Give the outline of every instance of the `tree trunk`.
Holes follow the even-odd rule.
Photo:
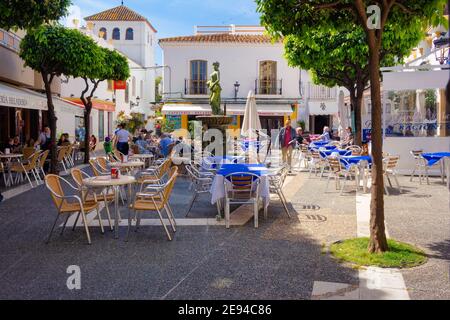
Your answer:
[[[89,164],[90,156],[90,134],[91,136],[90,127],[90,118],[92,107],[92,102],[89,98],[86,105],[85,103],[84,117],[85,131],[85,153],[84,162],[85,164]]]
[[[370,72],[371,93],[372,105],[372,175],[371,202],[370,233],[370,239],[368,249],[369,253],[379,253],[388,251],[388,246],[385,231],[384,202],[383,164],[382,120],[381,101],[381,89],[379,67],[379,47],[376,43],[376,39],[374,34],[369,34],[368,38],[369,46]]]
[[[50,168],[50,173],[54,174],[58,174],[57,163],[57,145],[56,140],[57,122],[57,118],[55,114],[51,89],[51,80],[48,79],[48,73],[41,73],[44,83],[47,97],[48,117],[49,126],[51,131],[50,157],[51,161]]]
[[[362,107],[363,95],[358,92],[355,94],[351,94],[351,103],[353,107],[355,118],[355,127],[354,144],[360,146],[362,146],[362,120],[361,113]]]

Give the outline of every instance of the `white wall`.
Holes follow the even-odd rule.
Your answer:
[[[386,137],[384,141],[384,151],[393,155],[400,155],[400,161],[398,167],[398,172],[401,174],[411,174],[415,164],[413,157],[409,152],[413,150],[422,150],[425,152],[450,152],[450,137]],[[430,171],[430,173],[439,174],[439,165],[436,170]]]
[[[289,67],[283,56],[283,44],[241,44],[219,43],[209,44],[191,43],[187,44],[183,43],[163,44],[162,42],[164,65],[171,66],[172,92],[184,93],[185,85],[185,79],[190,79],[190,60],[204,60],[208,61],[208,76],[212,73],[213,68],[212,64],[217,61],[220,63],[222,94],[223,99],[234,98],[234,85],[237,80],[240,84],[238,98],[246,98],[249,91],[255,91],[255,81],[259,76],[259,62],[265,60],[270,60],[277,61],[277,78],[282,80],[282,95],[271,95],[265,97],[276,98],[281,98],[298,99],[300,95],[299,90],[299,82],[300,78],[298,69]],[[169,93],[169,72],[167,68],[164,71],[164,92]]]
[[[136,62],[145,67],[149,67],[154,65],[154,51],[157,41],[155,32],[150,28],[146,22],[136,21],[91,21],[94,23],[93,34],[98,35],[100,30],[103,26],[107,31],[107,41],[112,44],[115,48],[123,53]],[[126,32],[127,28],[133,28],[134,34],[134,40],[125,40]],[[116,27],[120,29],[120,40],[112,40],[113,29]]]

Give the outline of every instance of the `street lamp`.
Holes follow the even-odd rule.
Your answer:
[[[445,37],[446,33],[442,33],[440,37],[437,39],[433,41],[436,50],[435,51],[436,60],[442,65],[449,62],[450,37]],[[447,51],[447,56],[446,54]]]
[[[235,99],[237,99],[237,95],[239,90],[240,85],[238,81],[236,81],[235,85],[234,83],[235,95]]]
[[[140,102],[140,98],[138,95],[136,98],[136,105],[139,106]]]

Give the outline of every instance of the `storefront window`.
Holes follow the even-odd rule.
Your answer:
[[[389,91],[387,94],[385,122],[386,136],[395,137],[424,137],[445,136],[449,126],[445,103],[442,98],[443,94],[443,90],[430,89],[425,90],[417,90]]]
[[[98,133],[99,141],[103,142],[105,137],[104,132],[104,111],[98,111]]]

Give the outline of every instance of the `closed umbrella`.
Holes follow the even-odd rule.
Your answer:
[[[244,112],[244,116],[242,124],[241,132],[241,136],[248,138],[248,149],[246,148],[249,153],[249,160],[251,163],[257,160],[252,156],[256,153],[255,146],[255,141],[257,138],[256,130],[260,132],[262,128],[256,105],[256,98],[253,92],[254,91],[250,91],[247,98],[246,107]]]
[[[344,94],[341,90],[339,97],[338,105],[339,115],[339,134],[342,138],[346,128],[349,127],[348,110],[346,105],[345,104],[345,99]]]
[[[247,137],[252,138],[256,138],[256,130],[260,130],[262,129],[260,120],[257,109],[256,102],[256,98],[253,92],[254,91],[250,91],[248,95],[246,104],[242,126],[241,131],[241,135]]]

